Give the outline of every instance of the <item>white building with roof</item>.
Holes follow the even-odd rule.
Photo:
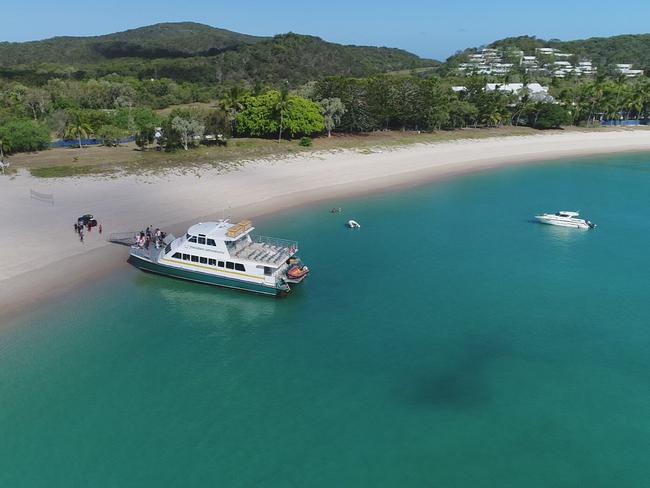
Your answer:
[[[536,48],[535,50],[536,54],[547,55],[552,55],[560,51],[559,50],[554,48],[541,47],[543,48]]]
[[[627,63],[621,63],[615,65],[618,72],[628,77],[635,77],[640,76],[644,74],[643,70],[632,69],[633,64]]]
[[[497,91],[522,96],[525,89],[532,100],[539,101],[555,102],[554,98],[549,93],[549,88],[540,84],[535,82],[536,83],[530,83],[526,85],[523,83],[508,83],[504,84],[494,83],[490,83],[486,84],[486,91]]]

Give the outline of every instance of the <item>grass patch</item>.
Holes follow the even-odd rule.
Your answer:
[[[55,178],[79,176],[100,175],[105,176],[117,172],[117,168],[104,168],[97,166],[77,166],[61,165],[59,166],[53,166],[30,168],[29,171],[32,176],[43,178]]]

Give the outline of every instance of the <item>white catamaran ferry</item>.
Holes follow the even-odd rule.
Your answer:
[[[143,232],[135,237],[136,243],[131,246],[130,261],[137,267],[143,270],[167,276],[208,284],[250,291],[270,295],[279,295],[290,291],[290,283],[300,283],[310,271],[296,255],[298,248],[297,242],[262,236],[250,236],[254,228],[248,220],[235,224],[226,219],[215,222],[199,223],[191,226],[183,237],[176,238],[170,234],[161,239],[153,236],[149,239]]]

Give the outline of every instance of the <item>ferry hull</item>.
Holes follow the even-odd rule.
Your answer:
[[[235,289],[273,296],[283,295],[287,292],[284,290],[255,283],[251,283],[239,280],[220,277],[204,273],[162,265],[137,256],[131,255],[128,261],[141,270],[157,274],[199,283]]]

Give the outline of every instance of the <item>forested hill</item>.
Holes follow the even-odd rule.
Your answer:
[[[192,22],[180,22],[178,23],[163,23],[106,35],[90,37],[56,37],[44,40],[20,43],[0,42],[0,66],[9,66],[40,63],[81,64],[92,64],[115,58],[130,57],[150,59],[155,58],[172,58],[215,54],[222,51],[253,43],[265,39],[260,37],[251,36]]]
[[[496,48],[515,47],[524,50],[526,54],[533,54],[536,47],[551,47],[589,59],[597,65],[605,66],[618,63],[633,63],[637,69],[650,69],[650,34],[636,34],[634,35],[622,35],[610,37],[596,37],[582,40],[564,41],[555,39],[545,40],[530,36],[511,37],[494,42],[484,47]],[[465,55],[475,51],[478,49],[469,49],[451,57],[448,61],[457,61]]]
[[[317,37],[289,33],[269,38],[249,36],[194,23],[167,23],[96,37],[60,37],[47,40],[22,43],[0,43],[0,77],[30,84],[41,84],[52,78],[63,77],[81,79],[95,78],[113,74],[143,78],[168,78],[180,81],[207,83],[234,81],[273,83],[283,80],[296,84],[333,75],[360,76],[436,65],[435,61],[422,59],[415,55],[399,49],[378,47],[348,46],[327,42]]]

